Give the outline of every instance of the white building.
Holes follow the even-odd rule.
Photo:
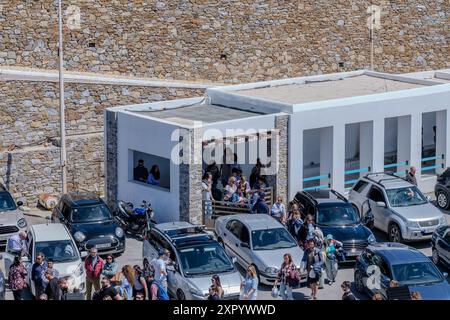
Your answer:
[[[411,166],[416,166],[421,187],[426,193],[434,187],[435,174],[450,166],[448,158],[450,150],[450,70],[400,75],[393,75],[362,70],[351,72],[262,82],[207,89],[206,97],[111,108],[105,112],[105,130],[107,158],[107,188],[109,201],[117,199],[138,202],[150,198],[163,220],[188,219],[199,221],[201,216],[197,202],[201,203],[201,165],[178,165],[169,160],[180,141],[170,141],[175,128],[190,132],[189,146],[194,157],[201,157],[201,148],[212,141],[211,128],[224,133],[225,141],[235,150],[250,150],[256,139],[277,141],[278,169],[272,180],[276,193],[292,199],[297,191],[307,188],[331,187],[342,192],[351,187],[357,177],[372,172],[392,171],[402,175]],[[134,181],[132,172],[138,157],[161,167],[161,188]],[[230,135],[226,129],[268,129],[268,136],[248,133]],[[255,159],[241,158],[244,173],[248,176]]]

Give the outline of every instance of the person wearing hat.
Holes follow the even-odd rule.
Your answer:
[[[342,248],[342,243],[334,239],[333,234],[327,234],[325,242],[325,257],[326,257],[325,261],[326,273],[329,286],[334,282],[335,282],[338,270],[338,261],[337,257],[338,253],[338,250]]]
[[[104,263],[103,259],[98,256],[98,252],[96,247],[92,247],[90,250],[90,254],[85,260],[84,266],[86,271],[86,299],[91,301],[92,295],[92,288],[93,286],[95,291],[100,290],[100,278],[102,271]]]
[[[166,250],[162,249],[158,251],[158,257],[159,258],[152,260],[152,264],[154,271],[154,281],[164,288],[164,289],[167,293],[167,286],[168,288],[167,279],[167,275],[165,259],[166,259]]]

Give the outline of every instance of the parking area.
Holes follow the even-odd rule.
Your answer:
[[[331,285],[325,284],[323,289],[319,290],[317,297],[318,299],[327,300],[340,300],[342,295],[340,285],[343,281],[348,280],[353,282],[353,263],[351,262],[341,265],[337,277],[337,281]],[[126,264],[135,265],[142,265],[142,242],[128,236],[127,240],[125,253],[116,259],[116,260],[121,267]],[[303,284],[298,288],[293,291],[293,296],[295,300],[300,300],[307,299],[311,291]],[[428,256],[431,257],[431,245],[429,241],[426,242],[410,243],[410,245],[416,248]],[[260,284],[258,294],[258,300],[271,300],[271,287]],[[35,216],[25,216],[29,225],[38,224],[48,222],[44,218]],[[383,242],[387,241],[386,235],[376,230],[373,230],[378,242]],[[5,299],[10,300],[13,298],[12,293],[8,290]],[[448,223],[450,224],[450,211],[444,211]],[[355,291],[355,295],[360,299],[366,299],[369,297],[358,295]],[[4,263],[0,262],[0,268],[4,269]],[[244,275],[244,270],[240,268],[239,269],[242,275]],[[443,271],[449,271],[441,269]]]

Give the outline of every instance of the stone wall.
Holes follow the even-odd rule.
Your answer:
[[[288,138],[289,130],[288,132],[289,118],[288,114],[281,116],[277,116],[275,120],[275,128],[279,130],[278,143],[278,169],[276,177],[276,181],[275,185],[276,189],[275,192],[276,196],[281,196],[286,205],[288,198],[289,194],[288,185],[288,169],[289,171],[288,162]],[[276,199],[273,200],[276,201]]]
[[[305,0],[299,1],[277,0],[180,0],[174,1],[70,0],[62,2],[65,10],[71,4],[80,10],[81,24],[73,23],[76,11],[68,11],[66,21],[72,22],[64,26],[64,43],[66,66],[68,70],[128,74],[169,79],[204,80],[235,82],[262,80],[312,74],[353,70],[370,67],[370,46],[367,9],[371,4],[381,6],[381,30],[375,31],[375,70],[390,72],[406,72],[449,67],[448,53],[450,1],[446,0],[425,1],[421,0],[335,0]],[[36,1],[2,0],[0,14],[0,65],[30,66],[36,68],[57,69],[57,16],[56,1],[48,0]]]
[[[58,138],[59,134],[59,103],[57,83],[49,82],[15,81],[0,81],[0,177],[15,196],[31,207],[35,206],[40,192],[60,193],[60,155]],[[67,171],[68,190],[79,189],[104,192],[104,175],[103,110],[108,107],[197,96],[203,94],[203,89],[155,87],[143,87],[119,85],[67,83],[65,89],[68,173]]]

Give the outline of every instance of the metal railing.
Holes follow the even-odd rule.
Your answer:
[[[307,182],[320,180],[325,179],[331,179],[331,173],[328,174],[304,178],[303,181],[303,182]],[[324,185],[320,185],[303,188],[303,190],[307,191],[308,190],[314,190],[318,189],[329,188],[331,187],[331,183],[329,181],[329,183]]]
[[[250,202],[245,204],[238,203],[234,203],[229,201],[203,201],[203,223],[207,225],[209,220],[214,220],[221,216],[231,215],[236,214],[245,214],[252,213]],[[271,210],[273,203],[273,188],[269,187],[264,189],[265,197],[265,201]],[[211,216],[207,219],[205,214],[207,206],[210,206]],[[252,190],[248,193],[250,194],[249,201],[250,201],[251,197],[258,190]]]
[[[384,169],[398,168],[400,167],[407,166],[405,167],[409,166],[409,161],[407,160],[402,162],[385,165],[384,164]],[[393,173],[397,175],[406,175],[407,173],[407,169],[403,170],[401,170],[394,172]]]
[[[441,164],[437,164],[439,160],[444,160],[445,158],[444,154],[442,154],[441,157],[433,156],[422,158],[421,161],[422,164],[426,162],[433,161],[434,161],[434,165],[430,165],[424,166],[421,168],[421,172],[432,171],[432,170],[444,168],[444,162],[442,161]]]
[[[345,176],[354,174],[359,173],[364,173],[372,171],[370,165],[369,167],[361,168],[356,169],[348,170],[344,172]],[[358,180],[359,179],[352,179],[350,180],[346,180],[345,183],[346,186],[355,184]]]

